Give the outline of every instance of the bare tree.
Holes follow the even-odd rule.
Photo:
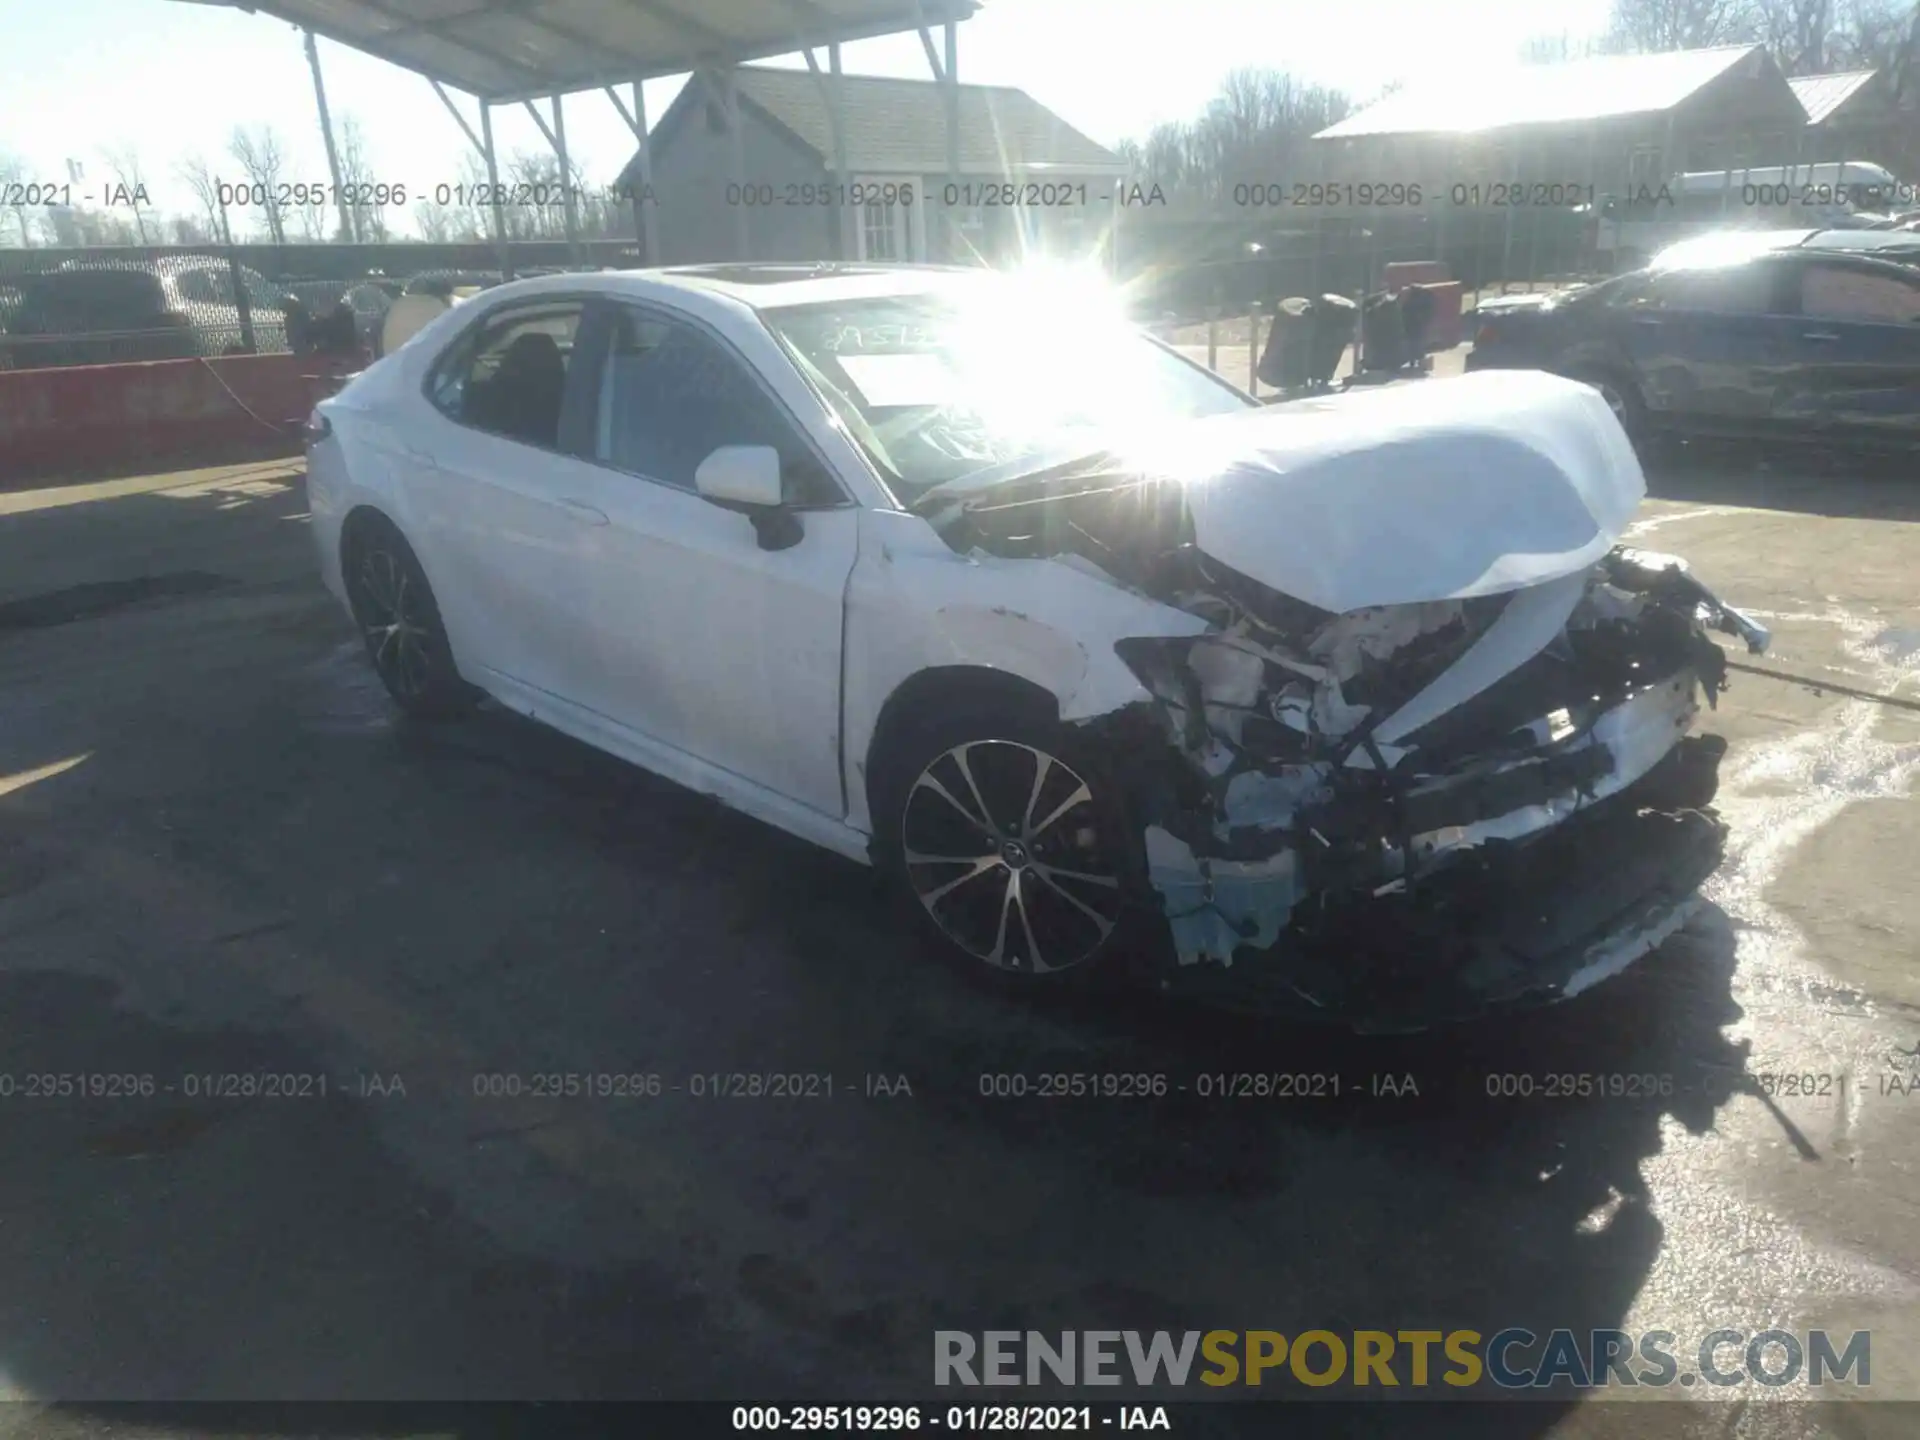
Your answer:
[[[329,215],[325,192],[315,187],[309,187],[304,191],[296,190],[296,195],[305,194],[306,198],[295,205],[293,212],[297,222],[302,240],[309,243],[321,243],[329,240]]]
[[[340,119],[337,144],[341,183],[347,190],[356,233],[363,242],[384,243],[391,238],[384,207],[377,203],[378,196],[376,180],[363,133],[356,118],[349,115]]]
[[[1344,94],[1302,82],[1284,72],[1244,69],[1230,73],[1204,113],[1191,123],[1171,122],[1156,126],[1134,150],[1135,178],[1144,184],[1156,184],[1196,204],[1219,204],[1228,197],[1235,185],[1283,181],[1314,134],[1352,113],[1352,103]]]
[[[1607,37],[1611,47],[1630,52],[1651,53],[1703,48],[1760,40],[1761,28],[1754,0],[1614,0]]]
[[[1910,10],[1896,0],[1836,0],[1831,32],[1828,38],[1828,66],[1834,69],[1874,69],[1886,71],[1891,82],[1899,84],[1902,66],[1914,63],[1911,53],[1920,24],[1920,4]]]
[[[17,156],[7,153],[0,153],[0,190],[13,194],[17,202],[11,208],[22,248],[32,247],[32,218],[24,201],[24,187],[27,175],[25,163]]]
[[[264,217],[270,241],[276,245],[286,243],[286,198],[281,192],[285,161],[277,134],[270,125],[261,125],[249,131],[243,127],[236,127],[229,142],[229,152],[244,173],[251,189],[250,199],[255,200]]]
[[[1833,27],[1833,0],[1754,0],[1760,37],[1784,72],[1790,76],[1822,73],[1827,67],[1827,50]]]
[[[175,216],[168,223],[174,245],[202,246],[217,243],[215,235],[200,218],[192,216]]]
[[[454,238],[455,214],[449,207],[428,199],[423,199],[415,204],[413,211],[415,223],[422,239],[431,243],[446,243]]]
[[[1533,36],[1523,41],[1516,50],[1517,58],[1524,64],[1560,64],[1589,58],[1604,52],[1604,45],[1597,37],[1577,36],[1564,32]]]
[[[141,208],[145,187],[143,167],[137,148],[132,143],[103,150],[102,154],[113,177],[131,205],[135,230],[140,244],[149,244],[148,228]]]
[[[216,242],[231,243],[232,238],[219,193],[218,182],[204,156],[197,153],[182,160],[176,167],[176,175],[194,194],[205,214],[205,232]]]

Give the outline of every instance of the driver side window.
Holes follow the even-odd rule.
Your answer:
[[[844,498],[818,457],[772,396],[734,355],[694,326],[625,306],[614,313],[608,349],[601,369],[593,457],[612,467],[682,489],[694,490],[697,466],[717,448],[728,445],[767,445],[779,452],[786,497],[794,504],[833,504]]]

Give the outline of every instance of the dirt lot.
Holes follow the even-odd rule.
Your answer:
[[[1727,453],[1683,456],[1660,472],[1640,527],[1774,627],[1778,643],[1707,721],[1733,742],[1722,799],[1735,839],[1708,916],[1616,982],[1538,1017],[1411,1039],[1364,1041],[1126,999],[1020,1010],[926,962],[863,871],[496,711],[444,731],[399,725],[314,576],[296,466],[271,464],[0,496],[0,1073],[155,1076],[150,1098],[0,1099],[0,1394],[41,1399],[640,1397],[925,1398],[936,1328],[1664,1328],[1872,1328],[1875,1392],[1920,1399],[1920,1096],[1884,1093],[1920,1045],[1920,805],[1920,482]],[[1816,1422],[1751,1392],[1683,1406],[1508,1404],[1492,1419],[1350,1413],[1331,1434],[1887,1436],[1916,1434],[1915,1411],[1857,1403]],[[983,1074],[1335,1071],[1350,1087],[1340,1100],[992,1100]],[[1501,1075],[1670,1075],[1673,1094],[1656,1099],[1489,1099]],[[484,1093],[550,1074],[662,1077],[658,1097],[547,1100]],[[700,1098],[695,1077],[733,1072],[831,1076],[832,1099]],[[234,1074],[291,1076],[298,1098],[190,1097]],[[96,1432],[25,1405],[0,1414],[16,1435]],[[1372,1074],[1414,1077],[1418,1096],[1354,1096]],[[1827,1076],[1810,1096],[1758,1093],[1780,1074]]]

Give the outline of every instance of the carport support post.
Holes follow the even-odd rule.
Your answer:
[[[729,168],[735,202],[731,207],[733,215],[733,231],[736,259],[746,261],[751,259],[751,241],[749,232],[742,120],[735,67],[729,66],[714,72],[721,83],[729,137]]]
[[[359,238],[343,184],[338,156],[330,121],[330,116],[314,32],[308,29],[304,33],[304,46],[311,73],[323,140],[337,207],[341,237],[344,241],[358,243]]]
[[[945,92],[946,131],[947,191],[958,199],[960,167],[960,110],[957,74],[957,22],[948,19],[944,26],[945,63],[943,79]],[[951,264],[960,262],[960,211],[957,205],[946,205],[943,193],[944,241],[944,259]]]
[[[845,260],[857,259],[856,228],[858,216],[850,203],[848,160],[844,136],[844,96],[841,48],[837,42],[828,46],[830,85],[830,109],[835,118],[836,154],[836,179],[841,188],[839,203],[835,208],[840,220],[840,258]]]
[[[648,266],[661,264],[660,259],[652,187],[651,145],[642,82],[635,80],[631,86],[634,117],[633,127],[638,141],[638,162],[641,185],[640,194],[633,199],[637,235],[642,243],[641,263]]]
[[[491,121],[491,103],[483,100],[480,106],[483,157],[487,173],[495,238],[499,251],[503,279],[514,279],[511,254],[506,229],[504,205],[499,184],[496,149]]]
[[[1512,153],[1513,157],[1509,169],[1509,203],[1505,208],[1501,270],[1501,295],[1507,294],[1510,275],[1513,243],[1514,219],[1517,207],[1511,203],[1512,196],[1511,191],[1519,185],[1521,167],[1520,162],[1520,146],[1516,141]]]
[[[556,93],[551,99],[554,132],[553,141],[559,168],[562,193],[565,234],[570,264],[580,264],[581,252],[576,199],[566,137],[562,97]]]
[[[838,45],[829,47],[833,79],[831,84],[823,77],[812,49],[806,49],[803,54],[828,117],[833,150],[834,203],[827,208],[829,223],[829,247],[837,259],[849,259],[847,240],[850,230],[846,204],[847,166]]]

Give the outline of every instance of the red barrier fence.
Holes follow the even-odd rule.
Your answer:
[[[318,400],[335,391],[341,378],[366,365],[366,357],[270,354],[8,371],[0,371],[0,487],[30,479],[77,478],[127,466],[157,471],[245,456],[299,451],[301,426]]]

